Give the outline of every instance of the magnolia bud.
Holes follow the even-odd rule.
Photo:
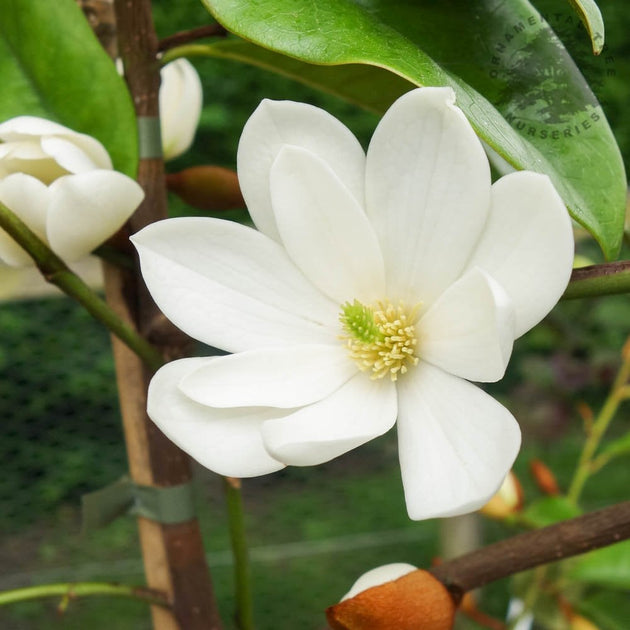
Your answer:
[[[522,487],[518,479],[514,473],[510,471],[504,480],[498,491],[485,506],[481,508],[480,512],[488,517],[501,520],[514,513],[520,511],[523,503],[523,492]]]
[[[144,193],[138,183],[123,174],[112,170],[112,162],[104,146],[96,139],[47,120],[30,116],[22,116],[0,123],[0,201],[5,205],[57,254],[67,262],[76,261],[84,257],[119,230],[143,199]],[[7,234],[0,229],[0,261],[15,267],[33,265],[33,259]]]
[[[371,574],[393,567],[403,566],[407,572],[397,579],[369,587],[327,609],[326,613],[329,624],[335,630],[419,630],[451,630],[455,613],[454,601],[444,585],[431,574],[423,570],[415,570],[409,565],[389,565],[370,572],[361,578],[348,595],[354,594],[357,585]],[[364,580],[368,585],[372,580]]]
[[[165,162],[173,159],[184,153],[192,144],[201,114],[203,97],[202,85],[198,74],[190,62],[185,59],[180,58],[164,66],[161,71],[161,84],[159,94],[160,120],[163,151]]]
[[[226,210],[236,208],[245,208],[245,203],[241,194],[236,173],[228,169],[217,166],[203,165],[185,169],[177,173],[169,174],[166,177],[167,186],[170,191],[176,194],[184,201],[190,205],[201,210],[212,211]]]

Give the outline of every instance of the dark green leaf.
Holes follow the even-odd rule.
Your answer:
[[[600,54],[603,48],[605,39],[603,18],[598,6],[594,0],[570,0],[571,4],[580,17],[584,25],[587,30],[592,42],[593,54],[597,55]]]
[[[577,607],[581,614],[582,614],[594,622],[599,630],[627,630],[630,626],[630,598],[627,594],[623,594],[616,592],[600,592],[586,597],[577,603]]]
[[[134,177],[137,167],[137,134],[133,104],[124,82],[118,74],[113,63],[96,39],[75,0],[3,0],[0,4],[0,74],[3,86],[0,102],[0,120],[27,114],[55,120],[77,131],[89,134],[102,142],[111,155],[115,168]]]
[[[187,49],[193,54],[228,59],[245,63],[289,77],[312,87],[328,92],[376,113],[383,113],[395,99],[416,86],[407,80],[389,71],[378,67],[362,64],[334,65],[321,65],[309,64],[240,39],[217,40],[209,45],[196,45]]]
[[[547,496],[532,503],[525,510],[522,515],[526,522],[538,528],[553,524],[565,520],[579,516],[581,512],[576,506],[564,497]]]
[[[514,167],[548,173],[575,218],[595,236],[607,257],[615,258],[621,243],[625,205],[625,178],[621,156],[599,104],[558,39],[527,0],[470,2],[459,0],[419,4],[393,0],[268,0],[264,3],[247,0],[204,0],[205,4],[222,25],[254,44],[222,42],[208,46],[205,53],[235,58],[269,68],[381,111],[399,95],[406,82],[415,85],[449,85],[456,90],[458,104],[465,112],[479,135]],[[328,67],[313,71],[307,65],[346,67],[341,74]],[[357,73],[357,65],[372,66],[372,73]],[[401,79],[385,79],[387,70]],[[260,47],[282,55],[271,55]]]
[[[630,589],[630,541],[626,540],[617,544],[594,551],[578,558],[566,575],[572,579],[608,588]],[[630,625],[630,616],[628,620]]]

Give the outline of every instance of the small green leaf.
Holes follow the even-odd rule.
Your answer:
[[[630,539],[622,542],[600,549],[579,557],[571,566],[566,576],[572,579],[607,588],[624,589],[630,589]]]
[[[473,3],[462,0],[419,4],[393,0],[268,0],[264,3],[247,0],[202,0],[209,10],[226,28],[252,43],[217,42],[206,47],[206,54],[235,58],[269,68],[332,92],[369,108],[382,110],[398,97],[405,84],[453,87],[459,103],[479,135],[514,167],[548,173],[574,217],[594,235],[608,258],[614,258],[619,251],[623,230],[626,184],[621,155],[598,102],[552,30],[527,0],[485,0]],[[371,66],[372,72],[359,71],[359,66]],[[343,72],[332,72],[331,67],[345,67]],[[399,79],[385,79],[387,71]],[[307,64],[313,64],[320,69],[312,71]]]
[[[581,513],[577,507],[565,497],[547,496],[530,504],[522,514],[523,519],[528,523],[538,528],[554,524],[558,522],[579,516]]]
[[[594,54],[599,55],[603,49],[605,37],[604,22],[599,8],[594,0],[569,0],[583,23],[590,37]]]
[[[630,617],[630,599],[627,594],[615,592],[599,592],[585,597],[578,602],[576,602],[576,606],[580,613],[594,622],[599,630],[628,630]]]
[[[603,448],[599,457],[604,458],[608,460],[621,455],[630,454],[630,432],[623,436],[609,443]]]
[[[97,138],[108,150],[116,169],[131,176],[135,176],[138,162],[135,114],[130,96],[112,61],[96,39],[75,0],[3,0],[0,4],[0,75],[2,79],[2,98],[0,102],[0,121],[20,115],[33,115],[50,119]]]

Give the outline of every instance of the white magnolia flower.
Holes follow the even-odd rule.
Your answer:
[[[77,260],[85,256],[119,229],[142,201],[144,194],[141,188],[134,180],[112,169],[111,159],[102,144],[90,136],[78,133],[51,121],[24,115],[0,124],[0,200],[15,213],[62,258],[67,261]],[[0,260],[12,266],[32,265],[31,257],[4,232],[0,229]]]
[[[183,154],[192,144],[201,113],[203,96],[201,81],[197,72],[194,67],[188,60],[180,58],[164,66],[161,70],[161,84],[159,94],[160,118],[163,153],[165,161],[171,160]]]
[[[155,375],[149,390],[148,414],[172,440],[205,466],[226,476],[246,477],[269,473],[288,465],[312,465],[325,462],[390,430],[397,418],[400,462],[408,511],[412,519],[462,514],[479,508],[494,494],[509,470],[521,443],[518,425],[506,408],[468,381],[495,381],[503,376],[515,339],[541,320],[561,296],[570,276],[573,246],[569,216],[548,177],[528,172],[513,173],[491,186],[488,162],[475,134],[448,89],[426,88],[409,92],[393,104],[376,129],[366,156],[351,132],[327,112],[301,103],[264,101],[248,121],[239,144],[238,169],[243,196],[259,231],[234,223],[207,218],[180,218],[153,224],[134,236],[147,286],[165,315],[192,337],[234,354],[220,357],[183,359],[166,365]]]

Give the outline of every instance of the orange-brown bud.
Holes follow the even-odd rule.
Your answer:
[[[179,172],[165,175],[168,189],[190,205],[201,210],[212,211],[226,210],[236,208],[244,208],[245,204],[240,189],[236,173],[223,167],[208,165],[203,165],[185,169]]]
[[[326,613],[329,624],[335,630],[421,630],[451,630],[456,609],[453,599],[443,584],[425,570],[415,570],[395,580],[368,589],[327,609]]]
[[[522,508],[524,495],[521,484],[514,473],[511,470],[506,477],[500,488],[487,504],[481,508],[480,512],[488,517],[501,520],[514,513],[518,512]]]
[[[586,426],[591,426],[593,422],[594,418],[594,414],[592,409],[587,403],[583,401],[579,401],[576,406],[576,408]]]
[[[466,614],[473,613],[477,613],[478,609],[474,594],[471,592],[466,592],[463,596],[459,604],[459,608],[462,613]]]
[[[530,471],[536,483],[543,493],[554,496],[561,494],[554,474],[541,460],[537,459],[530,460]]]

